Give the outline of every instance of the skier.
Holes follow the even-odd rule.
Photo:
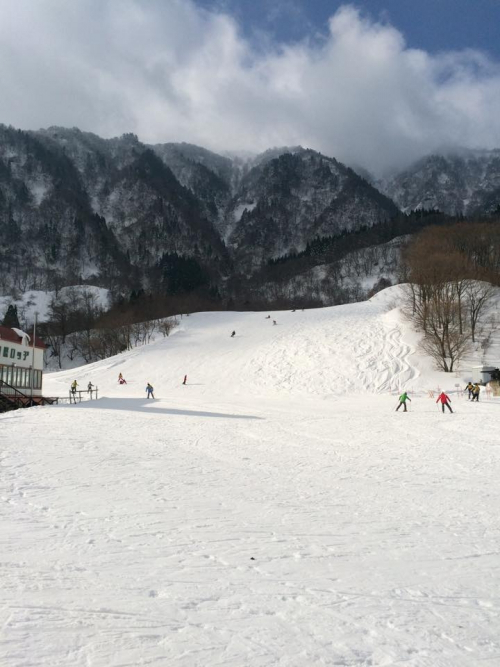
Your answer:
[[[92,394],[93,387],[94,385],[89,381],[87,389],[88,393]]]
[[[473,388],[472,393],[472,401],[474,401],[474,399],[477,403],[479,400],[480,389],[480,385],[477,383],[476,383]]]
[[[471,400],[473,393],[474,385],[469,381],[464,390],[464,391],[468,391],[468,400]]]
[[[147,399],[151,398],[154,399],[154,395],[153,393],[154,389],[152,385],[148,382],[146,387]]]
[[[73,401],[76,405],[76,393],[78,384],[76,380],[75,380],[71,383],[70,403]]]
[[[183,383],[181,384],[186,385],[187,381],[187,375],[185,375],[183,381]]]
[[[411,400],[408,395],[407,392],[403,392],[403,393],[399,398],[399,404],[397,408],[396,409],[397,412],[402,405],[404,408],[405,413],[407,410],[406,402],[407,400],[411,402]]]
[[[234,337],[236,334],[235,330],[234,332],[233,330],[230,337]]]
[[[277,324],[276,320],[273,320],[273,325],[277,325]]]
[[[124,385],[122,384],[127,384],[127,383],[123,376],[121,372],[120,371],[118,378],[118,380],[119,384]]]
[[[444,392],[441,392],[436,401],[436,403],[441,402],[442,406],[442,410],[443,414],[445,412],[444,407],[445,409],[445,404],[448,409],[449,409],[450,413],[454,413],[449,404],[449,402],[451,402],[451,400]]]
[[[266,319],[270,319],[270,315],[266,316],[265,320]]]

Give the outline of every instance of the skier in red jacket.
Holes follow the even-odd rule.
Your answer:
[[[453,412],[449,403],[451,400],[443,391],[438,397],[436,403],[441,402],[442,406],[442,410],[443,414],[445,412],[444,408],[447,407],[452,414]]]

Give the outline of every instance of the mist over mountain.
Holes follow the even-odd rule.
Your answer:
[[[403,171],[388,179],[379,181],[376,185],[404,211],[420,209],[437,209],[452,215],[479,215],[495,213],[500,203],[500,150],[457,150],[441,154],[435,154],[421,159]]]

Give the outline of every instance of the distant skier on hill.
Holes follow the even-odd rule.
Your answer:
[[[407,400],[411,402],[411,400],[408,395],[407,392],[403,392],[403,393],[399,398],[399,404],[396,409],[397,412],[402,405],[404,408],[405,413],[407,410],[406,402]]]
[[[187,381],[187,375],[185,375],[182,383],[184,385],[186,385]]]
[[[436,401],[436,403],[441,402],[442,408],[442,412],[444,413],[445,412],[444,408],[447,407],[451,414],[453,411],[448,403],[452,401],[451,400],[443,391],[438,397]]]
[[[147,399],[151,398],[154,399],[154,393],[153,395],[154,390],[153,386],[148,382],[146,387]]]
[[[233,330],[230,337],[234,337],[236,334],[235,330],[234,332]]]
[[[127,384],[127,383],[123,376],[121,372],[120,371],[118,378],[119,385],[120,384]]]

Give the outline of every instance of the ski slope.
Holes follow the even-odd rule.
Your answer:
[[[7,667],[117,667],[147,665],[194,667],[343,666],[467,667],[500,664],[500,489],[499,400],[482,396],[479,404],[468,403],[462,392],[451,394],[455,414],[442,414],[429,392],[439,386],[451,393],[463,379],[434,372],[416,348],[417,338],[393,307],[399,293],[393,288],[366,303],[304,312],[262,313],[206,313],[183,318],[172,336],[82,369],[54,373],[46,378],[45,394],[66,395],[71,380],[98,385],[102,400],[0,415],[1,515],[0,665]],[[398,391],[408,389],[413,400],[408,413],[395,412]],[[145,400],[147,382],[154,384],[156,401]],[[117,385],[119,371],[129,384]]]
[[[420,370],[409,361],[414,347],[403,339],[404,324],[392,305],[397,288],[368,302],[314,310],[274,313],[268,320],[266,313],[203,313],[183,317],[177,330],[167,338],[160,338],[154,343],[78,370],[70,370],[49,375],[43,388],[46,394],[65,395],[74,378],[83,389],[91,380],[108,396],[128,395],[136,397],[143,396],[146,382],[151,382],[160,396],[178,392],[184,375],[188,375],[190,395],[205,396],[272,396],[310,395],[327,397],[356,393],[382,393],[408,386],[417,388],[423,384],[418,381]],[[120,371],[129,382],[129,386],[117,388],[117,378]],[[229,337],[233,329],[236,333],[234,338]]]

